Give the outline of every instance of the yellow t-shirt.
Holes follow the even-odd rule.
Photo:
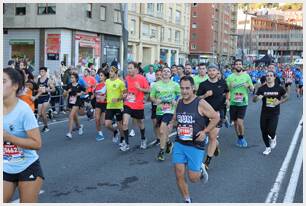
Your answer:
[[[114,98],[121,98],[122,100],[122,95],[124,91],[126,88],[124,83],[122,80],[118,79],[114,80],[108,79],[106,81],[106,86],[107,94],[106,92],[107,98],[106,96],[107,102],[107,109],[123,109],[123,100],[113,103],[112,100]]]

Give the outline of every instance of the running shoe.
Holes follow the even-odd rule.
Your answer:
[[[67,133],[66,136],[67,138],[72,139],[72,134],[71,133]]]
[[[52,119],[53,117],[53,113],[52,109],[49,109],[48,111],[48,115],[49,119]]]
[[[160,140],[158,139],[156,139],[154,140],[148,144],[149,147],[152,146],[160,145]]]
[[[142,139],[141,142],[140,148],[142,149],[146,149],[147,147],[147,140],[146,139]]]
[[[238,139],[236,143],[236,146],[241,147],[242,147],[241,144],[241,139]]]
[[[101,134],[97,134],[96,137],[96,141],[101,141],[105,139],[105,138],[102,133],[102,136]]]
[[[126,144],[125,140],[124,140],[120,143],[119,144],[120,148],[121,147]]]
[[[226,116],[224,123],[225,127],[228,128],[229,128],[230,123],[229,122],[228,118]]]
[[[130,149],[128,144],[125,144],[119,148],[121,149],[119,150],[124,151],[128,151]]]
[[[165,155],[163,151],[160,151],[157,157],[157,160],[162,161],[166,160],[165,159]]]
[[[112,138],[113,143],[118,143],[119,139],[120,132],[117,130],[116,129],[114,133],[113,140]]]
[[[202,162],[200,170],[201,172],[201,177],[200,175],[201,182],[202,180],[204,184],[208,182],[208,174],[206,170],[205,166]]]
[[[53,111],[53,114],[57,115],[59,113],[57,111]]]
[[[81,124],[79,129],[78,130],[79,135],[82,135],[83,133],[83,125]]]
[[[247,148],[246,147],[248,146],[247,142],[245,138],[242,138],[241,141],[241,147]]]
[[[274,139],[270,139],[270,145],[271,149],[274,149],[275,148],[277,143],[276,140],[277,136],[275,135]]]
[[[134,129],[130,129],[132,130],[130,131],[129,136],[134,137],[135,135],[135,133]]]
[[[50,131],[50,129],[46,126],[45,125],[41,131],[42,133]]]
[[[185,202],[183,203],[192,203],[192,199],[191,198],[189,199],[185,199]]]
[[[269,155],[271,152],[271,148],[270,147],[266,147],[265,151],[262,153],[265,155]]]
[[[166,150],[165,152],[168,154],[170,154],[172,152],[173,146],[172,142],[170,140],[168,143],[167,141]]]

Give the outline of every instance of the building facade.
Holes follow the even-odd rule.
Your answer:
[[[191,6],[190,31],[190,60],[195,64],[202,62],[207,62],[207,61],[224,64],[230,61],[235,56],[237,37],[233,34],[236,34],[237,26],[237,14],[238,4],[222,4],[218,3],[214,4],[204,3],[193,3]]]
[[[61,61],[64,61],[68,65],[86,65],[91,62],[94,63],[96,68],[100,67],[103,62],[111,63],[112,59],[116,58],[120,61],[122,59],[121,50],[121,44],[122,28],[121,23],[120,4],[65,3],[61,4],[39,3],[6,3],[4,6],[4,17],[3,21],[4,33],[4,65],[5,67],[10,59],[21,58],[28,58],[37,72],[40,66],[47,66],[50,70],[54,70],[58,69]]]
[[[134,61],[141,62],[143,66],[157,62],[161,62],[166,63],[170,66],[174,64],[182,64],[186,62],[189,54],[189,32],[190,4],[176,4],[154,3],[128,3],[128,25],[129,31],[128,54],[128,61]]]

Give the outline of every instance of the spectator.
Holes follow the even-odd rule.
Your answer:
[[[149,71],[146,75],[146,78],[149,83],[150,84],[156,80],[154,69],[153,65],[150,65],[149,67]]]

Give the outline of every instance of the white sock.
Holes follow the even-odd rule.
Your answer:
[[[186,200],[184,201],[191,203],[191,198],[189,197],[184,199]]]
[[[103,136],[103,135],[102,131],[100,131],[97,133],[101,136]]]

